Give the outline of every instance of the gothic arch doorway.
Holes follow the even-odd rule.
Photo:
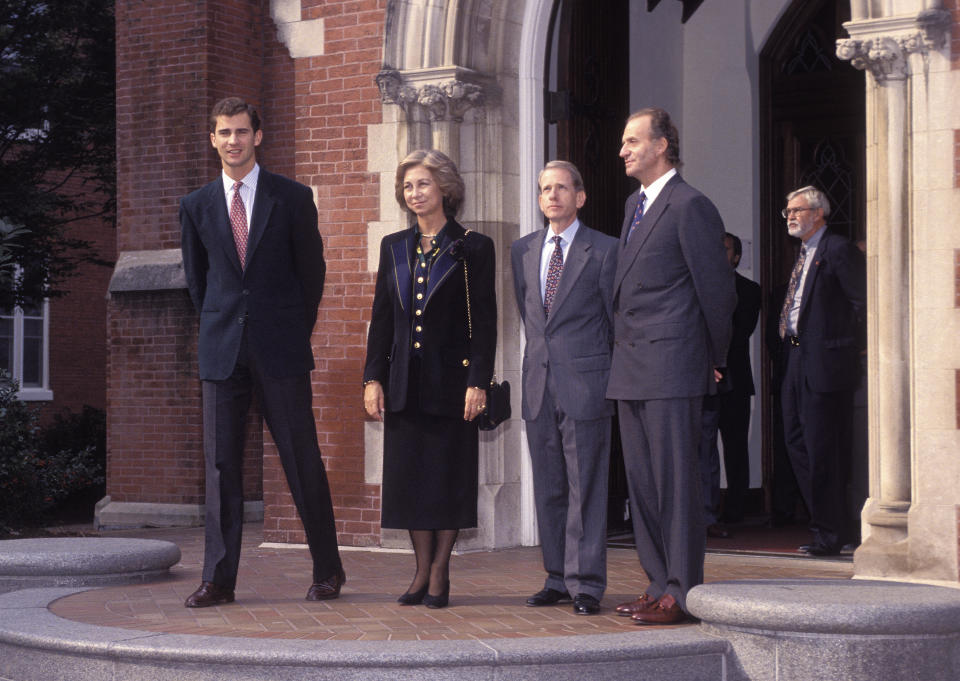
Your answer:
[[[844,0],[795,0],[786,10],[760,53],[760,176],[761,180],[760,221],[760,272],[767,322],[763,327],[762,393],[758,412],[763,418],[763,508],[775,516],[789,514],[797,505],[792,474],[784,454],[775,379],[771,370],[771,349],[775,347],[775,317],[800,241],[788,237],[780,212],[787,192],[811,183],[827,193],[833,209],[829,221],[830,227],[857,242],[866,238],[865,157],[865,74],[835,56],[835,41],[846,34],[841,24],[850,20],[850,3]],[[856,522],[867,492],[866,403],[857,413],[863,437],[855,437],[855,451],[848,489],[852,523]]]
[[[624,200],[632,188],[618,156],[623,125],[629,111],[629,88],[624,85],[629,82],[629,0],[607,0],[601,13],[590,0],[556,0],[551,16],[545,74],[546,89],[544,101],[545,161],[552,159],[569,160],[577,166],[583,176],[588,199],[578,215],[584,224],[615,237],[620,237]],[[608,515],[608,532],[614,535],[631,529],[626,513],[628,492],[617,420],[614,416],[611,450]]]

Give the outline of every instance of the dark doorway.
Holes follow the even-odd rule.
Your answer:
[[[826,193],[832,206],[828,226],[857,242],[865,238],[865,74],[835,56],[835,40],[846,35],[842,24],[850,19],[850,3],[843,0],[795,0],[778,23],[760,56],[761,158],[760,273],[767,321],[763,329],[762,393],[758,412],[763,416],[763,499],[754,502],[775,515],[790,506],[790,477],[781,439],[775,377],[772,372],[771,352],[776,346],[776,317],[800,241],[789,237],[781,213],[787,192],[811,183]],[[865,428],[862,439],[863,450],[851,473],[852,486],[866,493]]]
[[[546,133],[548,156],[573,162],[583,175],[588,200],[579,213],[582,223],[607,234],[619,237],[623,216],[623,203],[632,188],[618,156],[623,126],[628,113],[629,99],[628,42],[629,8],[628,0],[605,0],[602,11],[598,11],[595,3],[584,0],[558,0],[555,5],[550,35],[546,82],[552,84],[545,94]],[[611,457],[609,523],[609,532],[617,532],[630,527],[626,512],[627,491],[618,427],[615,421]]]

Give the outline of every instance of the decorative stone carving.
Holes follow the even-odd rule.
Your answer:
[[[920,12],[907,26],[881,20],[871,20],[846,23],[845,27],[853,38],[837,40],[837,55],[840,59],[849,60],[856,69],[869,70],[879,84],[891,80],[902,80],[908,75],[908,57],[912,54],[918,54],[926,58],[929,52],[943,49],[952,21],[951,14],[946,10],[931,9]]]
[[[388,67],[384,67],[375,78],[380,92],[381,102],[397,104],[405,113],[409,113],[411,106],[417,102],[419,98],[418,92],[412,87],[404,83],[398,71]]]
[[[879,84],[891,80],[901,80],[905,78],[907,69],[904,40],[886,36],[881,36],[864,40],[850,39],[842,39],[837,41],[837,56],[841,59],[850,61],[855,68],[870,71]]]
[[[444,93],[447,98],[449,115],[453,121],[462,121],[465,113],[471,109],[482,109],[486,102],[484,90],[477,84],[457,81],[449,81],[443,84]]]
[[[415,104],[421,105],[432,122],[445,121],[461,122],[467,112],[472,109],[480,112],[490,100],[494,90],[492,86],[462,80],[457,73],[449,74],[452,78],[431,79],[415,88],[413,84],[420,73],[408,78],[395,69],[386,66],[375,76],[382,102],[396,104],[409,114],[411,107]]]

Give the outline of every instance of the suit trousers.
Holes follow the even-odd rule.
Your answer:
[[[242,464],[246,417],[254,394],[257,398],[274,441],[298,512],[302,521],[313,562],[313,581],[317,582],[336,574],[341,568],[330,490],[317,439],[312,407],[312,390],[308,373],[291,377],[276,378],[265,375],[256,357],[249,351],[245,332],[234,372],[224,381],[202,381],[206,491],[205,522],[205,553],[202,579],[231,590],[235,588],[241,547],[243,510]]]
[[[703,406],[701,418],[701,438],[699,447],[701,493],[704,504],[704,523],[709,526],[717,522],[718,518],[721,499],[720,486],[720,457],[717,442],[717,437],[720,419],[719,403],[720,395],[708,395],[703,397]]]
[[[719,432],[723,447],[724,470],[726,475],[727,489],[723,507],[722,520],[726,522],[740,522],[744,515],[749,485],[749,432],[751,397],[747,392],[734,391],[718,395],[719,407]]]
[[[785,443],[801,494],[810,514],[810,526],[814,542],[836,550],[840,549],[844,541],[845,519],[845,491],[849,457],[853,391],[814,392],[806,380],[801,349],[784,340],[785,369],[781,395]]]
[[[547,574],[544,587],[568,592],[572,595],[585,594],[601,600],[606,587],[606,559],[607,499],[612,417],[576,421],[564,412],[555,397],[558,388],[553,374],[548,372],[544,399],[538,416],[525,424],[533,471],[534,492],[544,567]]]
[[[630,507],[638,556],[650,582],[647,592],[654,599],[670,593],[685,611],[686,594],[694,586],[702,583],[705,548],[705,526],[701,492],[699,457],[700,428],[702,396],[687,398],[658,399],[641,401],[623,399],[618,402],[621,436],[630,500]]]

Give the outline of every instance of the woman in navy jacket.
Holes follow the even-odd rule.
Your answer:
[[[396,169],[396,200],[415,220],[411,227],[382,239],[364,371],[364,407],[370,416],[385,423],[381,527],[409,530],[418,566],[412,584],[398,600],[405,605],[447,606],[449,591],[449,560],[459,529],[477,525],[478,441],[476,418],[485,409],[486,389],[492,376],[496,341],[495,257],[493,242],[486,236],[464,229],[455,219],[463,202],[464,184],[453,162],[443,152],[418,150],[408,155]]]

